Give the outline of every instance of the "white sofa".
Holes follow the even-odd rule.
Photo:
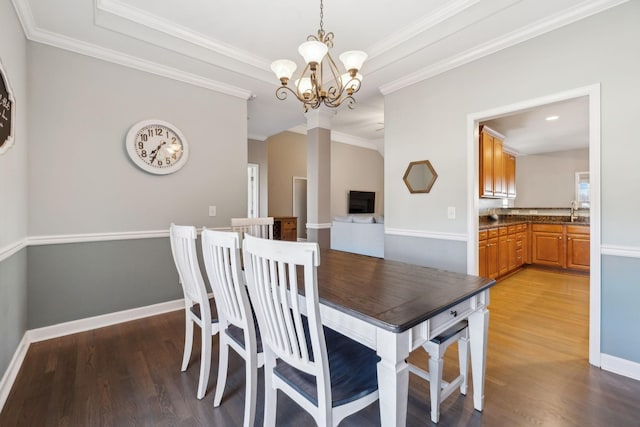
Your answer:
[[[333,220],[331,228],[331,249],[384,258],[384,223],[360,222],[355,222],[349,221],[349,217],[339,221]]]

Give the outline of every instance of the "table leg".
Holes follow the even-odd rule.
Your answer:
[[[488,333],[489,311],[485,308],[473,312],[469,317],[469,334],[472,370],[473,394],[474,408],[479,411],[483,411],[484,397],[484,382],[486,363],[487,339]]]
[[[381,359],[377,366],[377,370],[379,389],[379,398],[381,426],[386,427],[404,427],[406,423],[408,394],[409,372],[406,360],[409,354],[410,344],[408,331],[400,334],[378,329],[377,334],[377,353]]]

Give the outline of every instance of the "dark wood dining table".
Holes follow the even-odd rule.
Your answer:
[[[468,319],[469,329],[474,408],[482,412],[484,395],[484,379],[487,345],[489,289],[495,284],[495,280],[334,250],[322,249],[320,256],[320,264],[317,271],[321,316],[324,324],[374,349],[381,358],[377,369],[379,388],[381,426],[406,426],[409,373],[406,361],[409,353],[459,321]]]

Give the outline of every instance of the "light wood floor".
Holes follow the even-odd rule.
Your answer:
[[[34,344],[30,349],[0,417],[1,426],[241,426],[244,401],[244,368],[242,360],[231,351],[230,375],[222,406],[214,409],[212,404],[218,357],[214,358],[209,391],[203,400],[196,400],[199,345],[195,345],[190,368],[185,374],[179,371],[183,341],[183,314],[179,311]],[[489,337],[485,389],[485,410],[481,413],[474,410],[471,396],[453,395],[441,405],[441,426],[640,426],[640,383],[590,366],[588,362],[588,277],[529,268],[497,284],[491,292]],[[409,426],[430,425],[428,383],[411,376],[407,422]],[[277,421],[279,426],[299,426],[314,425],[312,419],[286,397],[280,394]],[[375,403],[359,413],[345,420],[340,426],[379,426],[379,405]],[[454,373],[457,367],[456,348],[451,346],[445,364],[445,376]],[[263,383],[259,383],[257,426],[262,424]],[[412,362],[427,365],[425,352],[415,352],[411,357]],[[217,355],[218,338],[213,337],[214,351]]]

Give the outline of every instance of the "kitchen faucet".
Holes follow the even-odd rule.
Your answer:
[[[575,200],[571,202],[570,215],[570,222],[574,222],[578,217],[579,216],[575,213],[578,209],[577,200],[576,202]]]

